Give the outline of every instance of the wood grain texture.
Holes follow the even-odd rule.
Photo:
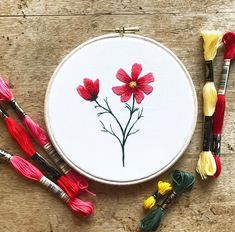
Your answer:
[[[48,82],[54,70],[62,58],[78,45],[92,37],[100,35],[103,28],[111,28],[119,26],[140,26],[141,30],[139,34],[147,36],[161,42],[172,50],[184,63],[191,75],[197,91],[199,104],[198,123],[192,140],[187,150],[180,160],[160,178],[168,179],[171,171],[176,168],[194,172],[199,153],[201,149],[202,129],[202,103],[201,96],[205,73],[202,52],[201,40],[199,36],[200,30],[206,29],[235,30],[235,0],[201,1],[185,0],[187,1],[123,0],[114,1],[94,0],[85,1],[79,0],[0,0],[0,73],[8,79],[18,100],[32,117],[44,125],[43,116],[44,98]],[[71,213],[67,206],[36,184],[24,180],[13,171],[9,165],[0,161],[0,216],[0,232],[7,232],[61,232],[65,231],[94,232],[138,232],[138,223],[143,216],[142,201],[155,189],[156,179],[140,185],[128,187],[113,187],[91,182],[91,190],[97,193],[97,197],[92,199],[96,204],[95,216],[85,220]],[[195,187],[191,194],[182,196],[168,209],[159,231],[209,231],[233,231],[235,226],[235,182],[234,175],[235,157],[235,64],[231,69],[227,95],[228,102],[224,132],[222,152],[223,171],[220,179],[202,182],[198,176]],[[16,153],[21,152],[7,133],[4,124],[0,121],[1,131],[0,135],[1,147]],[[215,62],[215,74],[217,81],[220,76],[223,53],[221,48]],[[3,105],[12,113],[8,106]]]

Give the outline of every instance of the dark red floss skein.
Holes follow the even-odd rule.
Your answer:
[[[224,59],[229,59],[231,60],[235,58],[235,32],[228,32],[223,35],[222,41],[225,47]]]
[[[220,156],[216,154],[214,154],[214,157],[213,155],[216,165],[216,171],[214,175],[214,177],[218,177],[221,173],[222,168]]]
[[[212,130],[214,135],[221,135],[222,133],[223,128],[224,124],[224,118],[226,106],[226,100],[225,95],[219,94],[218,94],[216,106],[214,115],[213,116]],[[214,175],[214,177],[218,177],[220,175],[222,167],[221,164],[220,156],[218,154],[214,154],[214,157],[216,165],[216,172]]]
[[[219,94],[218,94],[216,106],[215,111],[213,116],[213,120],[212,127],[214,136],[215,135],[221,134],[222,132],[223,127],[224,123],[224,117],[226,106],[226,102],[225,95]]]

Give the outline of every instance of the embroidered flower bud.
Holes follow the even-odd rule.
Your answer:
[[[80,96],[85,100],[90,101],[95,101],[97,99],[99,91],[99,79],[96,79],[94,82],[90,79],[86,78],[85,77],[83,81],[84,85],[85,86],[80,85],[77,87],[77,91]]]

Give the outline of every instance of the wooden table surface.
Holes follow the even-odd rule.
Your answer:
[[[174,168],[195,172],[195,167],[201,147],[202,133],[202,104],[201,97],[205,74],[200,35],[200,30],[205,29],[235,30],[235,0],[200,0],[196,1],[190,0],[181,1],[129,0],[106,1],[101,0],[0,0],[0,73],[8,79],[18,100],[32,117],[44,125],[43,115],[44,107],[44,97],[50,77],[62,58],[78,45],[91,38],[103,34],[101,30],[105,28],[113,28],[119,26],[141,26],[139,34],[155,39],[170,48],[183,62],[191,75],[197,91],[199,104],[198,121],[194,135],[186,152],[173,168],[159,178],[168,179],[171,172]],[[53,232],[71,232],[75,231],[84,232],[133,232],[138,231],[138,224],[144,213],[142,206],[143,200],[155,189],[156,179],[143,184],[127,187],[116,187],[90,182],[91,190],[97,193],[97,197],[91,198],[95,203],[95,215],[87,219],[82,218],[71,213],[67,206],[37,184],[25,180],[14,172],[8,164],[0,161],[0,232],[8,232]],[[224,231],[234,231],[235,225],[235,103],[235,63],[231,69],[227,95],[228,99],[222,149],[223,172],[220,178],[202,182],[197,175],[195,187],[191,194],[183,196],[170,206],[161,225],[159,231],[203,231],[207,232]],[[22,153],[6,131],[5,125],[0,121],[1,131],[0,135],[1,147],[15,153]],[[221,48],[215,61],[215,79],[219,80],[223,56],[223,52]],[[3,105],[9,112],[13,113],[9,106]]]

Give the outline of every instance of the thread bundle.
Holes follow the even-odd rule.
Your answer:
[[[225,49],[224,56],[224,60],[222,68],[222,72],[220,80],[216,106],[214,115],[213,116],[213,122],[212,126],[213,136],[213,148],[214,156],[217,167],[216,174],[215,172],[214,176],[217,177],[220,175],[221,171],[221,163],[220,159],[221,147],[221,136],[224,124],[224,118],[226,107],[226,94],[227,84],[229,76],[230,65],[232,60],[235,58],[235,33],[233,32],[228,32],[223,35],[222,41],[224,45]]]
[[[10,103],[22,120],[24,124],[32,136],[48,153],[58,168],[55,168],[37,152],[30,138],[24,128],[14,120],[0,107],[0,115],[3,119],[9,133],[23,151],[42,169],[50,179],[44,176],[37,168],[33,166],[27,161],[17,156],[12,156],[11,162],[20,173],[30,179],[30,174],[35,175],[41,179],[41,183],[45,185],[50,189],[57,190],[53,192],[64,200],[72,210],[86,216],[90,215],[93,210],[93,203],[83,201],[77,198],[78,193],[85,191],[94,195],[96,195],[87,190],[88,186],[87,180],[71,169],[59,156],[49,141],[45,131],[26,114],[18,104],[14,98],[8,84],[0,77],[0,100],[7,101]],[[55,183],[59,185],[58,187]],[[39,179],[37,179],[38,183]]]
[[[170,195],[165,198],[159,206],[153,209],[142,219],[140,224],[140,228],[142,232],[146,232],[155,231],[159,226],[163,216],[164,216],[164,212],[167,207],[172,201],[174,198],[178,196],[187,191],[190,191],[193,187],[195,179],[193,175],[190,173],[182,171],[176,170],[175,170],[172,175],[172,191],[170,191]]]
[[[75,213],[78,213],[86,217],[87,216],[91,215],[93,211],[93,206],[91,202],[86,202],[79,200],[81,199],[75,198],[71,199],[62,189],[42,174],[42,172],[33,165],[31,164],[26,160],[16,155],[13,155],[1,149],[0,150],[0,158],[11,163],[11,164],[17,172],[28,179],[35,181],[43,185],[44,186],[65,202]]]
[[[209,176],[213,176],[218,177],[221,172],[220,147],[221,149],[221,135],[224,122],[224,116],[226,105],[225,93],[227,84],[230,64],[230,62],[235,56],[235,39],[234,32],[227,32],[222,36],[221,32],[215,31],[207,31],[202,33],[204,53],[205,62],[208,69],[208,75],[206,78],[206,83],[203,88],[203,102],[204,124],[203,149],[199,156],[199,159],[197,164],[196,171],[201,175],[202,179],[206,179]],[[225,47],[224,61],[218,94],[217,93],[214,83],[213,70],[213,61],[216,55],[217,50],[221,43],[221,40]],[[213,134],[213,139],[212,138],[212,132]]]
[[[211,139],[212,135],[211,133],[212,117],[214,113],[217,99],[217,92],[214,83],[213,65],[213,61],[216,55],[218,47],[220,46],[222,37],[222,33],[218,31],[206,31],[202,33],[204,53],[204,57],[207,69],[208,69],[208,74],[206,78],[206,83],[203,88],[203,103],[204,125],[203,147],[203,151],[200,154],[196,169],[203,179],[207,178],[207,176],[213,176],[216,171],[216,164],[211,151]]]
[[[167,182],[159,181],[157,185],[157,191],[146,199],[144,202],[144,208],[146,209],[150,209],[154,207],[156,203],[157,199],[158,199],[165,195],[172,190],[172,187],[171,183]]]
[[[9,85],[0,76],[0,100],[5,101],[10,103],[10,104],[19,116],[20,120],[21,119],[28,131],[37,143],[46,151],[50,158],[60,171],[68,178],[72,181],[77,184],[80,189],[88,192],[92,194],[92,193],[87,190],[88,186],[88,184],[87,180],[69,167],[59,155],[52,145],[45,130],[37,123],[32,120],[20,106],[17,102],[11,90]]]
[[[79,192],[78,186],[72,182],[66,177],[60,174],[60,172],[53,167],[37,152],[30,139],[23,127],[20,126],[17,122],[7,115],[5,111],[4,110],[0,108],[0,112],[3,118],[9,132],[12,137],[24,152],[32,159],[43,169],[47,172],[47,173],[69,196],[73,198],[76,197]]]

